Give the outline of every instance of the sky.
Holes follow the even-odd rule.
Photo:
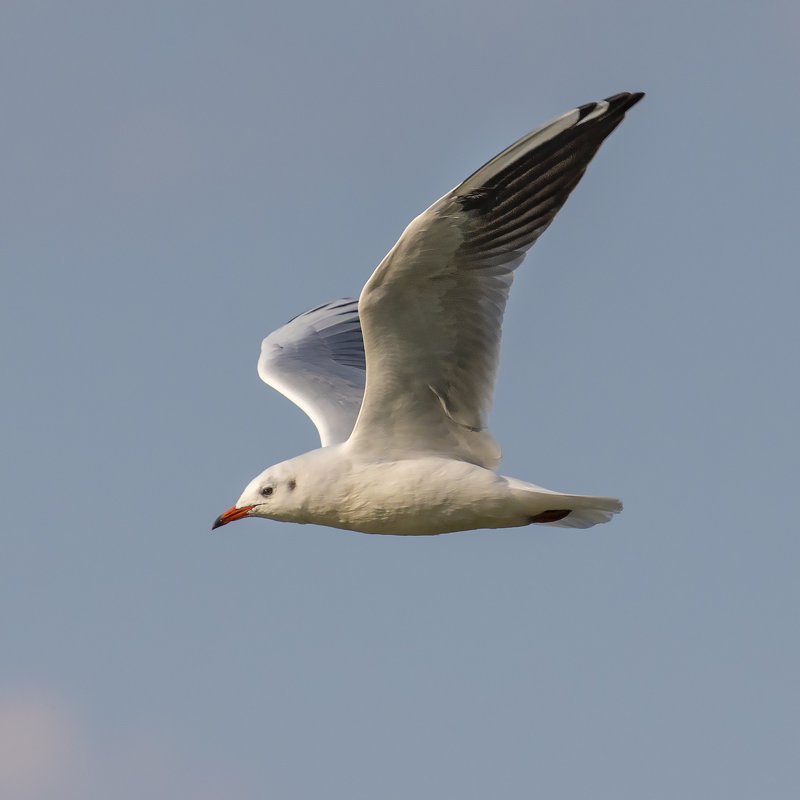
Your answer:
[[[798,248],[799,10],[791,1],[610,2],[409,0],[405,3],[73,2],[6,0],[0,6],[0,291],[2,555],[0,569],[0,796],[9,800],[403,798],[792,798],[800,781],[800,697],[798,475]],[[581,533],[542,526],[431,537],[381,537],[255,519],[210,532],[212,522],[263,468],[316,446],[316,431],[300,411],[257,379],[260,339],[300,311],[339,297],[354,296],[411,218],[519,136],[577,105],[627,90],[648,92],[601,149],[565,208],[519,269],[507,311],[491,429],[504,449],[503,473],[562,491],[620,496],[626,510],[611,523]]]

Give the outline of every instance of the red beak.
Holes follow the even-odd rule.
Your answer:
[[[235,506],[226,511],[217,518],[212,526],[212,530],[236,520],[240,519],[248,515],[248,514],[254,507],[252,504],[238,508]]]

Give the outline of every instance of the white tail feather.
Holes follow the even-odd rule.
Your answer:
[[[622,511],[622,503],[617,498],[576,495],[559,495],[553,499],[565,503],[556,507],[570,509],[570,513],[562,519],[544,524],[556,527],[574,528],[583,529],[591,527],[597,524],[609,522],[614,515]]]
[[[539,523],[555,527],[576,528],[582,529],[610,521],[614,515],[622,511],[623,506],[619,499],[610,497],[564,494],[516,479],[505,477],[518,500],[524,504],[524,511],[533,518],[550,511],[567,510],[571,512],[560,519],[549,522],[543,521]]]

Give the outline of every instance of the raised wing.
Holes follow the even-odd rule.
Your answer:
[[[262,380],[290,399],[308,415],[319,431],[322,446],[344,441],[350,436],[362,402],[365,377],[365,357],[358,311],[358,300],[342,299],[314,308],[299,315],[263,340],[258,365],[258,373]]]
[[[514,271],[530,247],[553,220],[602,143],[643,94],[624,93],[571,110],[516,142],[413,220],[365,285],[358,304],[365,342],[367,367],[366,389],[361,412],[350,440],[353,447],[374,456],[438,452],[488,467],[498,465],[501,451],[486,427],[493,396],[501,336],[501,324]]]

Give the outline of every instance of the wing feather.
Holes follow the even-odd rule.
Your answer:
[[[601,144],[643,94],[624,93],[576,108],[515,142],[412,221],[363,288],[358,304],[366,351],[366,386],[362,408],[350,440],[351,446],[372,456],[392,458],[434,452],[489,467],[499,464],[500,451],[487,428],[499,356],[502,320],[515,269],[575,188]]]
[[[319,431],[322,446],[344,441],[350,436],[362,402],[365,377],[365,357],[356,299],[342,299],[314,308],[299,315],[263,340],[258,368],[260,378],[299,406],[310,418]]]

